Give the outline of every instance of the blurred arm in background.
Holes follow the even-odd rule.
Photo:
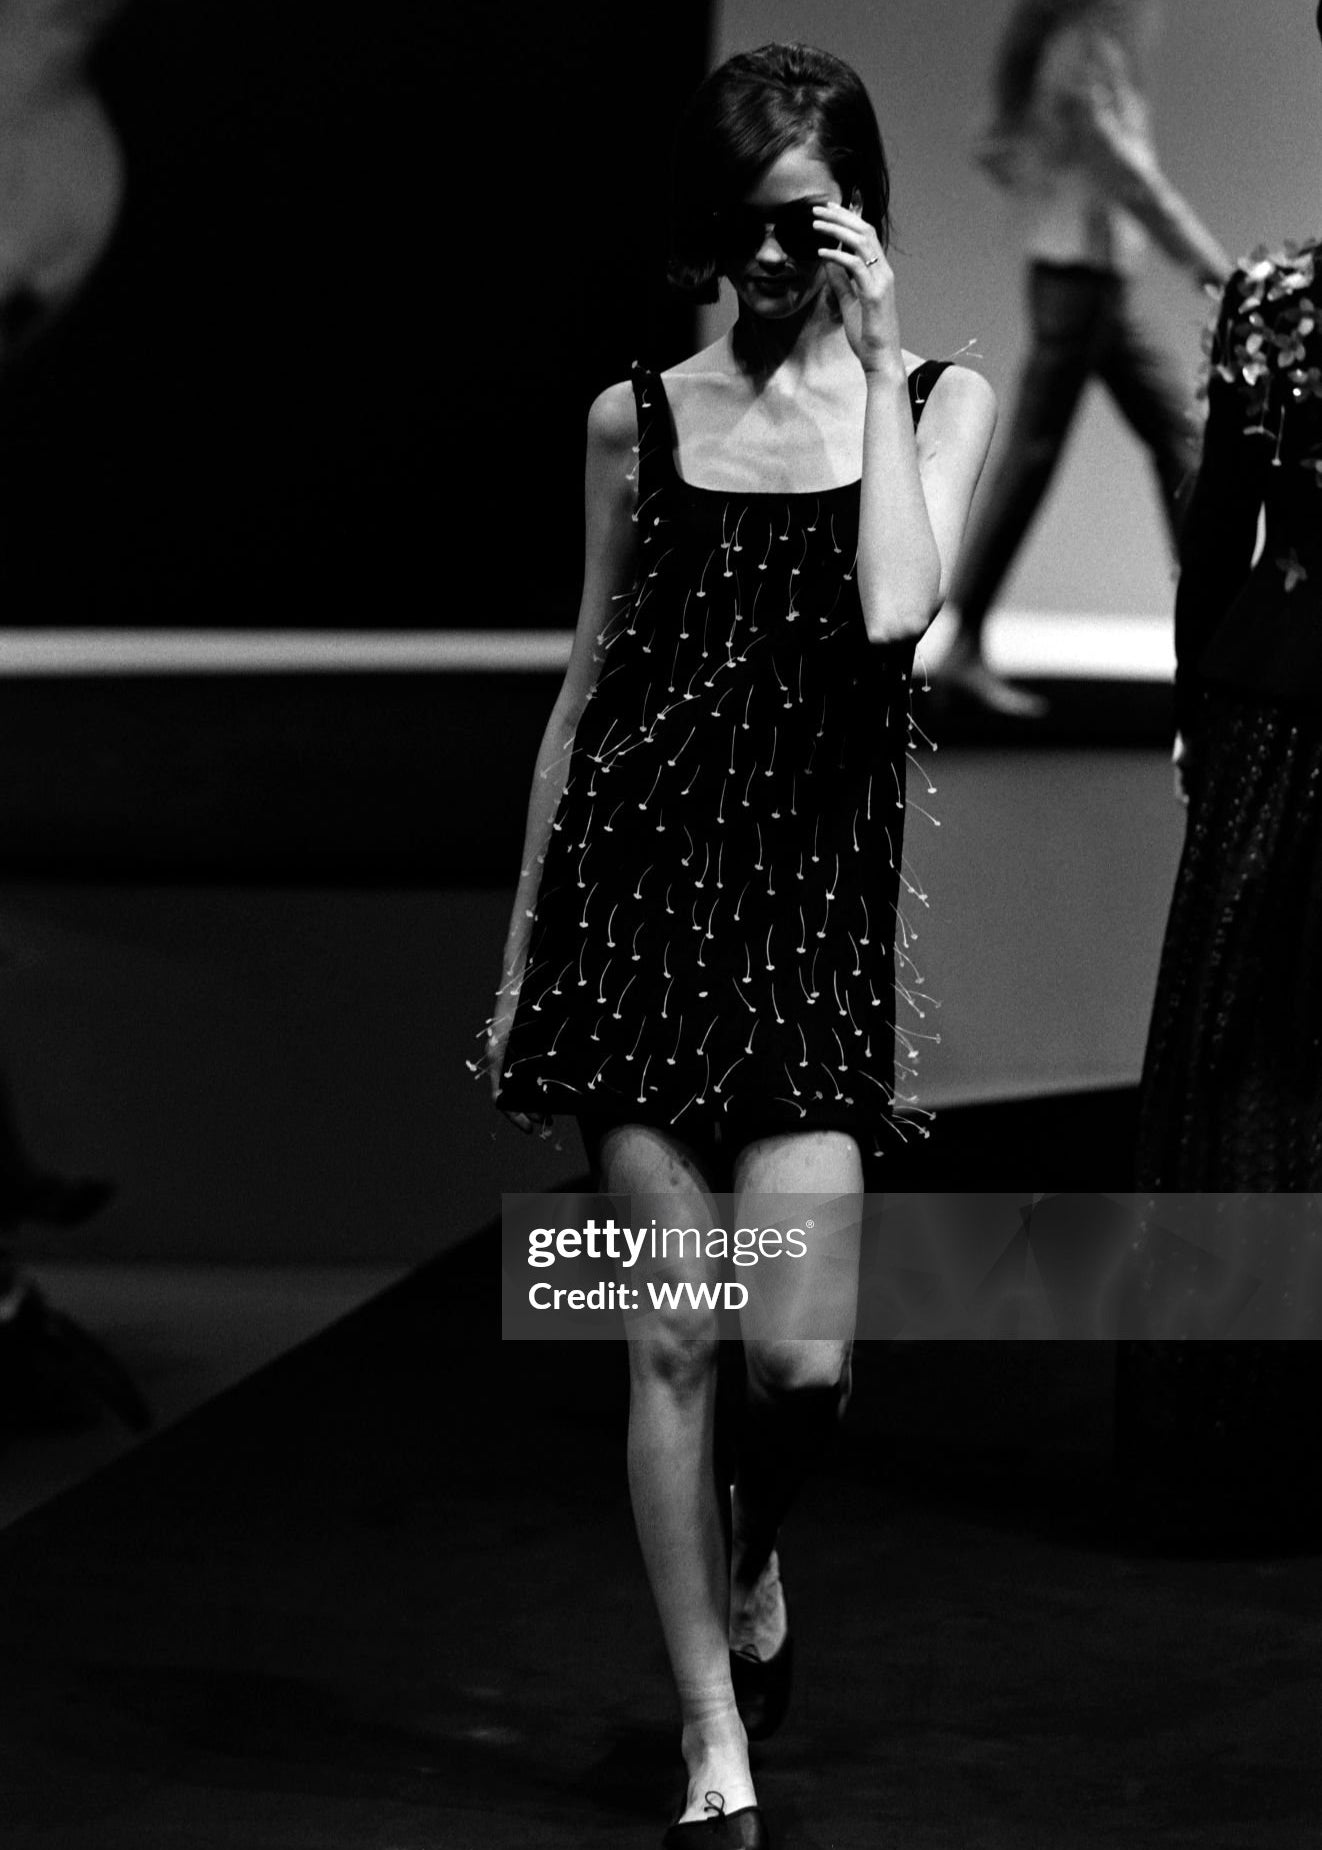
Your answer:
[[[114,131],[86,76],[86,60],[101,31],[123,0],[0,0],[0,366],[75,295],[106,247],[117,220],[124,189],[123,159]]]

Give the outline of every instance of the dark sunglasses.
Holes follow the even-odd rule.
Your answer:
[[[813,226],[814,212],[821,201],[797,200],[770,212],[746,204],[728,207],[713,214],[718,258],[730,266],[747,263],[761,247],[769,231],[789,261],[804,268],[817,265],[819,248],[831,241]]]

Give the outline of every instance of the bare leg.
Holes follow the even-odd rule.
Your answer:
[[[757,1803],[749,1771],[746,1734],[735,1705],[728,1659],[729,1586],[724,1532],[716,1498],[712,1461],[718,1336],[714,1311],[682,1309],[627,1318],[631,1387],[628,1456],[629,1480],[637,1530],[679,1697],[688,1788],[681,1822],[704,1818],[706,1793],[720,1793],[727,1813]],[[635,1220],[703,1227],[718,1226],[711,1192],[690,1151],[674,1137],[652,1127],[623,1126],[609,1132],[601,1147],[602,1183],[607,1193],[632,1195]],[[704,1273],[689,1255],[681,1276],[703,1283]],[[647,1277],[665,1279],[668,1268],[649,1266]],[[719,1263],[712,1261],[711,1278],[719,1276]]]
[[[1027,280],[1032,343],[1018,385],[1009,434],[985,493],[980,512],[962,550],[946,606],[956,625],[949,649],[936,668],[937,679],[988,709],[1009,716],[1034,717],[1045,711],[1045,701],[997,676],[983,657],[983,631],[989,612],[1050,486],[1089,374],[1094,370],[1109,329],[1108,314],[1120,282],[1104,273],[1034,264]]]
[[[1179,540],[1185,509],[1198,470],[1199,446],[1187,390],[1183,389],[1176,365],[1133,318],[1125,292],[1109,324],[1108,337],[1097,368],[1124,419],[1148,451],[1159,490],[1174,564],[1178,566]]]
[[[809,1471],[830,1442],[849,1395],[851,1347],[856,1313],[862,1164],[856,1142],[844,1132],[814,1132],[762,1139],[744,1149],[737,1164],[738,1224],[784,1226],[791,1217],[814,1220],[814,1236],[807,1256],[760,1262],[757,1294],[744,1314],[747,1396],[734,1501],[731,1577],[731,1645],[764,1659],[777,1651],[787,1627],[775,1543],[780,1525]]]

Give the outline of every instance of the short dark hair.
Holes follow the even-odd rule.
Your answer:
[[[742,200],[765,170],[788,149],[812,143],[847,197],[857,187],[864,212],[886,248],[890,238],[889,174],[877,118],[866,89],[854,69],[831,54],[799,43],[772,43],[730,58],[702,83],[681,120],[675,141],[669,281],[701,302],[718,299],[719,266],[713,214]]]

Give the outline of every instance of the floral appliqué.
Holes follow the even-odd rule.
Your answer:
[[[1317,246],[1291,243],[1275,254],[1259,246],[1237,270],[1230,285],[1238,297],[1224,323],[1218,313],[1202,335],[1207,366],[1200,397],[1214,375],[1236,386],[1247,399],[1255,422],[1246,427],[1247,434],[1281,436],[1268,422],[1274,400],[1273,387],[1279,380],[1286,388],[1280,395],[1282,410],[1311,398],[1322,398],[1322,320],[1314,290],[1322,287]],[[1322,481],[1322,456],[1304,464]]]
[[[1229,286],[1233,298],[1223,318],[1220,306],[1201,337],[1207,364],[1198,395],[1204,398],[1213,376],[1237,388],[1246,404],[1245,435],[1271,438],[1274,447],[1273,466],[1281,468],[1287,418],[1292,410],[1315,398],[1322,399],[1322,263],[1322,240],[1307,244],[1287,243],[1277,253],[1260,246],[1240,264]],[[1306,570],[1294,553],[1276,561],[1284,574],[1287,593],[1307,578]],[[1322,490],[1322,449],[1315,447],[1294,459]]]

